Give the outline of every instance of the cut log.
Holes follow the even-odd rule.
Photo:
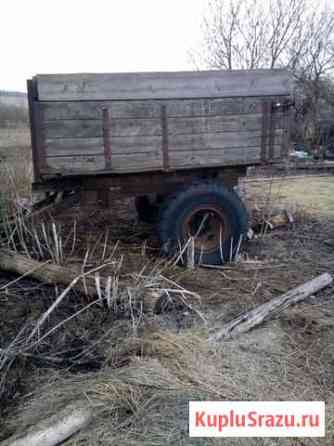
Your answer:
[[[44,283],[54,285],[56,284],[68,286],[74,279],[83,273],[79,270],[51,263],[43,263],[14,252],[3,249],[0,252],[0,270],[12,272],[22,275],[29,276]],[[72,287],[75,289],[85,294],[96,296],[97,294],[94,278],[90,279],[86,277],[85,284],[81,281],[79,281]]]
[[[329,285],[333,282],[332,275],[325,273],[310,281],[289,291],[281,296],[275,298],[234,319],[212,334],[209,338],[209,342],[216,342],[235,337],[250,330],[265,321],[272,318],[284,310],[291,305],[295,304],[303,300]]]
[[[43,283],[53,285],[63,285],[67,288],[71,283],[71,288],[91,297],[101,297],[100,291],[106,288],[108,277],[100,277],[100,290],[97,287],[93,270],[83,273],[78,269],[68,267],[46,262],[40,262],[33,259],[9,250],[0,249],[0,270],[13,272],[21,276],[33,278]],[[138,296],[133,296],[133,300],[132,305],[138,302],[142,304],[145,311],[149,313],[155,313],[160,311],[162,298],[162,294],[152,289],[146,288],[144,293],[138,293]],[[118,302],[122,301],[123,296],[127,301],[126,294],[119,293],[118,298]],[[94,270],[102,269],[108,265],[102,265]],[[16,279],[11,282],[7,286],[9,286],[20,279]]]
[[[15,435],[6,440],[1,442],[0,446],[54,446],[60,444],[74,434],[88,425],[93,417],[93,410],[86,401],[73,403],[67,406],[56,414],[46,419],[39,422],[20,435]]]

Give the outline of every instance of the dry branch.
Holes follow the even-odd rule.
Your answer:
[[[235,337],[250,330],[264,321],[270,319],[290,306],[303,300],[334,282],[332,277],[329,273],[325,273],[301,285],[289,291],[281,296],[275,298],[234,319],[226,324],[225,326],[214,333],[209,338],[209,342],[218,342],[226,339]]]
[[[66,286],[71,283],[82,274],[80,271],[70,268],[51,263],[42,263],[17,253],[3,249],[0,252],[0,270],[2,270],[16,273],[20,275],[28,275],[33,278],[47,284],[61,284]],[[86,278],[86,287],[83,282],[78,280],[73,286],[73,288],[85,294],[96,296],[97,292],[94,280],[89,284]]]
[[[102,277],[94,275],[95,272],[102,269],[111,263],[103,264],[89,271],[85,272],[66,266],[62,266],[54,263],[40,262],[21,254],[5,249],[0,249],[0,270],[2,270],[16,273],[23,277],[29,276],[46,284],[57,285],[64,285],[68,290],[73,289],[91,297],[97,297],[102,301],[102,289],[108,303],[108,292],[111,299],[110,277]],[[159,290],[159,284],[156,280],[149,284],[150,277],[147,278],[148,283],[144,283],[146,278],[142,278],[142,283],[137,286],[134,293],[131,292],[131,302],[128,302],[128,295],[130,291],[123,293],[118,293],[117,288],[112,300],[115,305],[122,303],[128,303],[131,308],[138,303],[143,306],[143,310],[149,313],[158,311],[161,306],[164,290]],[[173,289],[170,294],[177,295],[183,302],[187,299],[182,299],[183,295],[199,298],[195,293],[191,293],[184,289]],[[15,282],[11,281],[8,286]],[[188,307],[191,308],[189,303]]]
[[[54,446],[59,444],[89,424],[93,416],[93,410],[89,407],[87,402],[82,401],[78,401],[67,406],[56,414],[46,419],[41,421],[36,425],[30,428],[19,436],[15,435],[1,443],[1,446]]]

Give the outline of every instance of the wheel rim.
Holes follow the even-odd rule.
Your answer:
[[[183,227],[183,236],[185,241],[191,237],[194,238],[195,249],[204,254],[208,254],[221,248],[229,233],[229,227],[224,213],[221,209],[207,205],[195,208],[185,220]]]

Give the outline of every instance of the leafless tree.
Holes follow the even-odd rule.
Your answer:
[[[303,45],[306,4],[306,0],[272,0],[265,2],[258,0],[210,0],[208,12],[204,19],[205,62],[212,68],[236,69],[273,68],[294,63],[294,59],[302,50]],[[294,46],[292,51],[291,45],[293,41]]]
[[[320,0],[313,2],[309,0],[269,0],[265,2],[261,0],[210,0],[207,13],[204,19],[203,27],[204,33],[201,64],[211,68],[231,69],[278,68],[285,67],[289,68],[295,76],[298,94],[301,109],[305,111],[305,103],[307,107],[307,120],[306,114],[302,113],[304,117],[310,124],[319,122],[319,107],[324,91],[324,79],[330,77],[334,71],[334,12]],[[319,129],[313,128],[313,139],[319,137]]]
[[[308,20],[302,46],[299,55],[294,57],[291,67],[296,79],[297,116],[303,124],[304,129],[304,133],[308,134],[313,143],[319,143],[321,140],[321,107],[325,107],[333,103],[333,96],[334,50],[334,13],[329,11],[320,10],[320,12],[314,11]],[[300,109],[304,112],[300,115]],[[298,108],[298,98],[300,106]]]

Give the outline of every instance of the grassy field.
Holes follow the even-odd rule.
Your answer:
[[[23,126],[19,128],[0,128],[0,149],[1,155],[5,156],[11,154],[11,150],[24,147],[30,147],[30,132],[28,128]]]
[[[32,165],[32,160],[30,144],[30,135],[28,127],[21,127],[17,129],[13,128],[5,129],[0,129],[0,193],[2,197],[7,196],[11,198],[16,197],[16,199],[24,198],[31,199]]]
[[[325,217],[330,216],[334,217],[334,175],[327,177],[306,177],[287,181],[283,181],[273,188],[273,194],[277,196],[278,201],[283,204],[289,203],[290,205],[299,206],[308,210],[311,214]]]
[[[273,182],[267,181],[263,183],[257,182],[247,184],[247,189],[250,194],[255,196],[262,202],[268,202],[268,205],[274,208],[279,207],[287,208],[294,212],[298,212],[302,210],[313,216],[320,218],[329,218],[334,217],[334,174],[327,176],[303,176],[299,178],[294,178],[290,179],[286,178],[275,180]]]

